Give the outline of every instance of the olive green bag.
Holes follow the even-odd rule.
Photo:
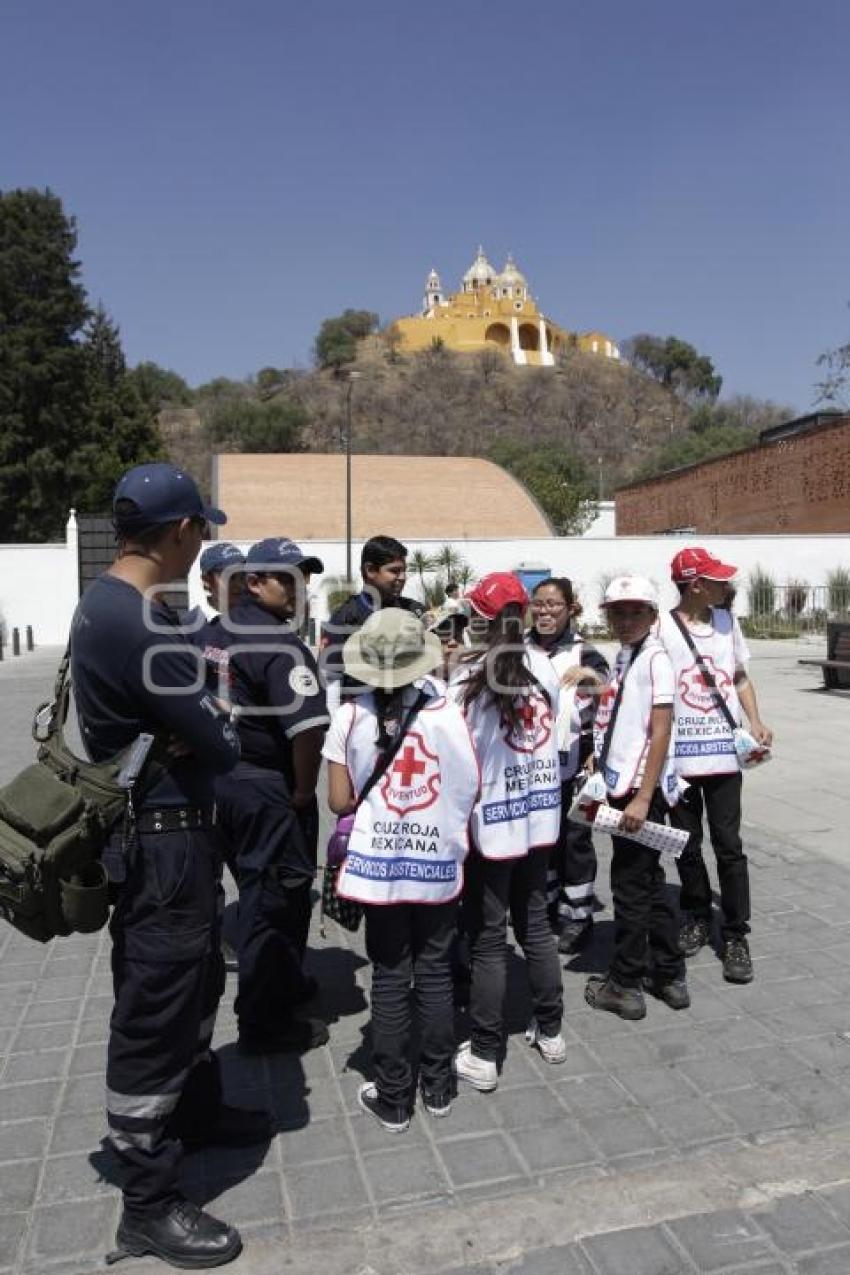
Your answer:
[[[64,730],[70,699],[69,654],[67,650],[57,673],[53,701],[37,709],[32,734],[39,746],[37,759],[0,790],[0,916],[29,937],[42,942],[74,932],[95,932],[108,920],[108,882],[99,856],[117,821],[132,811],[133,786],[117,782],[126,764],[129,749],[104,763],[94,764],[75,755],[65,741]],[[145,787],[163,771],[153,757],[144,769]]]

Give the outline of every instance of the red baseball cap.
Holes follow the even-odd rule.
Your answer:
[[[486,576],[466,595],[474,611],[481,616],[489,620],[495,619],[508,604],[516,603],[525,608],[529,603],[529,597],[521,582],[514,574],[507,572],[494,572]]]
[[[676,554],[671,563],[671,577],[674,582],[682,583],[701,578],[717,581],[728,581],[737,574],[737,567],[724,563],[702,547],[684,548]]]

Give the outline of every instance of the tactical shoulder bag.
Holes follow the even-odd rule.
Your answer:
[[[70,700],[70,656],[67,650],[58,669],[52,702],[40,706],[34,718],[33,737],[39,745],[37,759],[0,790],[0,916],[29,937],[42,942],[74,932],[95,932],[108,920],[108,883],[99,857],[117,821],[133,813],[133,797],[163,774],[163,766],[155,759],[156,741],[150,736],[140,736],[129,748],[107,761],[95,764],[74,755],[63,736]]]

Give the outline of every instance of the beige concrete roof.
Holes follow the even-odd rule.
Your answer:
[[[383,532],[397,537],[462,539],[551,536],[549,522],[523,487],[495,463],[475,458],[355,454],[352,459],[352,491],[353,539],[364,539]],[[295,540],[336,540],[345,538],[345,457],[340,454],[227,454],[214,457],[213,488],[214,502],[228,513],[227,538],[237,541],[254,540],[280,533],[281,526]]]

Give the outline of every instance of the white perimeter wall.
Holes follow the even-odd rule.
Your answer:
[[[670,581],[669,562],[679,548],[699,543],[725,561],[739,567],[742,577],[736,609],[746,615],[746,576],[757,565],[771,573],[778,585],[796,579],[823,586],[828,570],[841,566],[850,569],[850,535],[814,536],[758,536],[702,537],[697,540],[692,536],[547,538],[511,541],[475,540],[453,542],[455,547],[472,566],[478,577],[494,570],[510,570],[522,564],[542,564],[549,567],[554,575],[567,575],[577,587],[588,623],[597,618],[602,583],[612,575],[629,572],[648,576],[659,587],[662,604],[673,605],[679,595]],[[326,575],[345,575],[345,542],[301,542],[302,550],[318,556],[324,562]],[[324,591],[319,587],[312,596],[312,613],[318,620],[327,617]],[[197,564],[189,581],[192,602],[203,602]],[[436,552],[446,541],[409,541],[408,548]],[[352,546],[352,560],[356,575],[363,542],[359,541]],[[406,592],[417,595],[415,576],[409,576]]]
[[[740,536],[695,538],[691,536],[547,538],[524,540],[479,540],[454,543],[478,576],[494,570],[510,570],[522,564],[544,564],[556,575],[568,575],[576,585],[589,623],[597,618],[602,583],[612,575],[627,571],[649,576],[660,589],[662,603],[673,604],[677,595],[669,579],[669,562],[674,553],[685,545],[699,543],[721,558],[739,567],[742,577],[737,610],[746,614],[746,577],[757,565],[770,572],[779,585],[796,578],[814,586],[825,584],[827,571],[839,566],[850,570],[850,535],[812,536]],[[32,625],[37,646],[65,643],[78,594],[76,521],[71,515],[66,544],[32,545],[0,545],[0,609],[10,643],[12,627],[19,626],[23,646],[26,625]],[[328,577],[345,575],[345,542],[303,542],[302,549],[323,559]],[[318,620],[327,617],[325,592],[317,579],[313,599],[313,614]],[[203,602],[197,563],[188,582],[191,603]],[[446,541],[436,540],[411,542],[409,547],[435,553]],[[362,544],[359,540],[352,547],[352,560],[356,571]],[[415,579],[410,579],[407,592],[416,594]],[[280,532],[285,535],[285,519]]]
[[[0,616],[5,624],[6,642],[5,655],[10,657],[13,627],[19,627],[22,651],[25,646],[25,628],[31,624],[36,645],[64,644],[67,640],[69,625],[78,596],[78,570],[76,522],[73,516],[69,521],[66,544],[0,545]]]

